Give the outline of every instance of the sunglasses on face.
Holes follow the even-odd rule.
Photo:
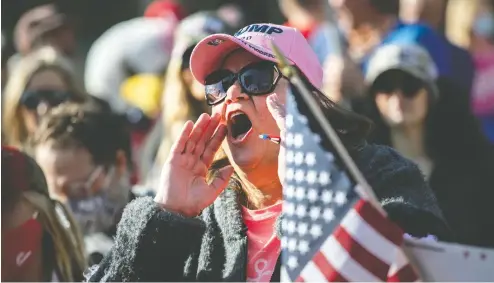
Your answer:
[[[426,83],[419,79],[407,73],[400,71],[394,71],[389,73],[381,75],[375,82],[373,85],[373,93],[378,93],[391,94],[396,91],[401,91],[401,92],[405,98],[414,98],[418,94],[421,89],[426,88]]]
[[[275,88],[280,78],[283,76],[276,65],[273,62],[263,61],[247,65],[237,73],[224,69],[216,70],[206,77],[205,82],[206,103],[211,106],[221,103],[225,99],[227,90],[238,80],[240,84],[243,93],[253,96],[265,95],[271,93]]]
[[[33,91],[28,91],[24,92],[22,96],[20,101],[22,105],[31,110],[37,109],[38,105],[43,102],[46,103],[52,107],[54,107],[68,100],[73,96],[70,92],[51,90],[35,90]]]

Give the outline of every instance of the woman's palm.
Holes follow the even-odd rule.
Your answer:
[[[220,170],[218,176],[213,179],[209,184],[206,179],[207,171],[213,160],[214,156],[226,134],[226,130],[225,126],[219,124],[220,119],[219,114],[210,118],[208,114],[203,114],[194,125],[191,121],[186,123],[178,140],[174,143],[167,161],[166,161],[162,172],[160,185],[162,186],[158,192],[155,200],[163,205],[167,209],[188,216],[194,216],[200,213],[203,209],[211,204],[226,186],[229,178],[233,172],[233,168],[230,166],[225,167]]]

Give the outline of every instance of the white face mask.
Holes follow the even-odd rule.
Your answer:
[[[128,201],[129,197],[130,184],[125,187],[123,186],[125,182],[120,181],[112,185],[115,169],[111,168],[108,173],[106,178],[104,184],[97,193],[89,197],[81,199],[69,199],[68,204],[76,221],[84,234],[86,235],[99,232],[104,232],[106,231],[116,224],[116,218]]]

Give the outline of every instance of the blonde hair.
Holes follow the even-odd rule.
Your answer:
[[[207,106],[206,102],[196,100],[190,92],[182,75],[182,56],[173,56],[169,64],[166,74],[164,84],[164,92],[162,98],[162,105],[163,113],[162,115],[164,131],[164,137],[159,149],[157,158],[158,164],[162,164],[165,160],[173,143],[178,136],[185,122],[189,120],[195,120],[203,113]]]
[[[5,88],[3,96],[2,114],[2,131],[6,140],[5,144],[23,148],[28,138],[28,132],[21,115],[21,107],[20,100],[27,86],[35,74],[46,69],[53,69],[59,72],[68,86],[70,91],[74,94],[73,99],[77,101],[83,101],[86,96],[76,84],[74,72],[69,62],[58,52],[52,47],[46,46],[23,58],[21,60],[10,75]]]
[[[446,9],[446,17],[445,32],[448,39],[453,43],[459,46],[467,49],[470,47],[472,26],[478,11],[481,8],[485,1],[481,0],[449,0]]]

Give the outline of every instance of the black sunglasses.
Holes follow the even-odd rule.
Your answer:
[[[379,93],[390,94],[397,90],[401,91],[404,97],[409,98],[414,98],[419,92],[422,88],[426,88],[427,86],[425,82],[408,73],[398,70],[394,70],[383,74],[375,81],[372,87],[372,93]]]
[[[224,69],[217,70],[208,75],[205,80],[205,86],[206,100],[207,104],[211,106],[219,104],[225,99],[227,90],[238,80],[240,84],[243,93],[253,96],[265,95],[271,93],[275,88],[279,80],[283,76],[274,62],[264,61],[248,64],[237,73]]]
[[[70,93],[65,91],[47,90],[34,90],[30,91],[27,91],[22,94],[20,101],[22,105],[31,110],[37,109],[38,105],[43,102],[46,103],[52,107],[54,107],[64,102],[69,100],[69,99],[74,96]]]

